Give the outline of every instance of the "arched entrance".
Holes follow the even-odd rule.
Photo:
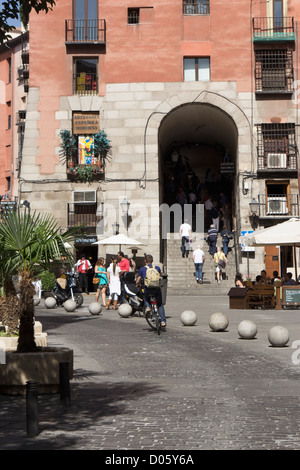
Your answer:
[[[186,103],[170,111],[161,121],[158,133],[158,140],[160,175],[160,204],[166,203],[170,205],[182,202],[185,194],[187,203],[198,202],[205,204],[209,197],[212,202],[216,201],[223,211],[230,212],[229,218],[232,229],[235,224],[237,196],[236,180],[235,176],[237,164],[238,146],[238,131],[235,123],[231,117],[222,109],[210,103],[195,102],[193,103]],[[204,229],[207,230],[211,222],[210,212],[206,212]],[[177,227],[173,226],[173,230],[177,232]],[[224,222],[220,221],[220,229]],[[227,199],[228,205],[224,207]]]

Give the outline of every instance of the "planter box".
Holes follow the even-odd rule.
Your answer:
[[[59,372],[59,362],[69,362],[69,379],[73,379],[73,351],[67,348],[41,347],[38,352],[28,353],[19,353],[12,351],[6,352],[6,364],[0,364],[0,393],[14,395],[23,395],[26,391],[26,382],[30,380],[35,381],[39,383],[38,394],[48,394],[59,393],[60,389]]]
[[[46,347],[48,344],[47,337],[47,333],[43,333],[42,330],[42,325],[40,322],[36,321],[34,327],[35,341],[37,346],[42,347]],[[15,351],[17,348],[18,342],[18,338],[17,336],[15,337],[0,337],[1,346],[3,346],[6,352],[7,351]]]

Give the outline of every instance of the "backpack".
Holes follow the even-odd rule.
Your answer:
[[[144,280],[144,283],[146,287],[159,287],[160,285],[160,274],[155,267],[152,267],[146,266],[147,271],[146,272],[146,276]]]

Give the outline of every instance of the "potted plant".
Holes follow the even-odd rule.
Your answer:
[[[50,292],[52,291],[55,285],[56,277],[54,273],[48,270],[41,273],[40,277],[42,285],[42,293],[44,298],[48,297]]]
[[[51,263],[64,257],[72,263],[73,259],[65,244],[71,242],[76,229],[69,230],[62,234],[59,227],[51,215],[42,215],[25,210],[24,212],[18,209],[4,215],[0,225],[0,280],[3,299],[10,303],[14,316],[17,315],[19,327],[19,334],[17,352],[6,353],[6,364],[0,364],[0,383],[2,388],[13,386],[20,386],[23,391],[27,380],[36,380],[43,386],[51,385],[58,377],[58,361],[71,360],[73,352],[62,347],[63,351],[37,347],[34,335],[34,299],[35,289],[33,283],[34,279],[44,271],[48,270]],[[13,276],[18,276],[18,296],[12,281]],[[13,379],[13,384],[7,384],[6,380]],[[70,363],[70,371],[74,365]]]

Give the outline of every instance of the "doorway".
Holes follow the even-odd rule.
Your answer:
[[[170,206],[177,203],[183,208],[183,204],[191,204],[194,217],[195,213],[194,205],[201,203],[205,208],[204,231],[207,231],[212,221],[208,200],[217,204],[219,211],[219,232],[226,222],[232,230],[235,225],[236,202],[238,197],[235,174],[237,157],[238,135],[236,126],[231,117],[220,108],[206,103],[188,103],[172,110],[162,121],[159,130],[160,194],[160,204],[166,204]],[[179,229],[171,219],[170,232],[176,233]],[[193,217],[191,223],[193,229],[195,229],[195,221]],[[223,216],[226,210],[226,217]]]
[[[93,292],[96,290],[94,285],[92,281],[93,281],[93,279],[95,264],[98,258],[98,246],[79,244],[75,244],[76,256],[76,262],[83,255],[81,254],[85,254],[86,259],[91,263],[92,267],[92,268],[88,273],[88,290],[89,292]]]

